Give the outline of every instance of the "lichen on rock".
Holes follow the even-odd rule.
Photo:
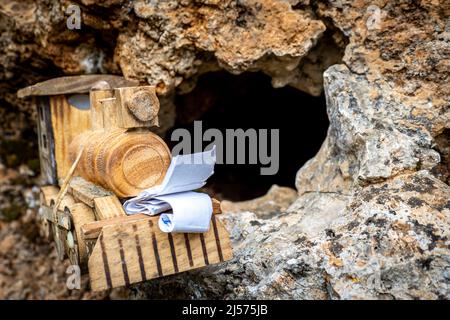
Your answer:
[[[450,44],[449,3],[445,0],[346,1],[246,0],[93,1],[85,0],[75,2],[82,7],[82,31],[68,30],[65,25],[66,9],[72,1],[12,1],[0,4],[0,19],[1,104],[9,119],[16,111],[9,110],[16,105],[23,115],[18,118],[16,131],[20,132],[31,126],[34,115],[31,101],[18,101],[14,93],[18,87],[61,74],[97,73],[116,73],[158,86],[165,126],[158,131],[162,135],[174,124],[175,114],[174,96],[192,91],[198,77],[204,73],[223,69],[234,74],[257,70],[270,76],[274,87],[291,86],[315,96],[325,93],[330,124],[327,137],[318,153],[299,170],[296,179],[297,194],[291,190],[274,187],[265,197],[240,203],[226,203],[222,218],[231,233],[235,257],[231,262],[135,285],[126,295],[131,298],[373,299],[450,299],[449,291],[450,149],[450,98],[448,94],[450,67]],[[1,156],[0,170],[16,177],[11,168],[6,168]],[[9,248],[6,237],[1,247]],[[15,189],[5,182],[4,189]]]

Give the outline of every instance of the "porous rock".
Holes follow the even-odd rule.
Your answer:
[[[259,71],[269,74],[275,87],[289,85],[313,95],[325,92],[330,123],[327,136],[318,154],[299,170],[296,180],[298,196],[274,197],[272,193],[256,201],[231,204],[221,218],[230,230],[235,256],[231,262],[135,285],[125,296],[133,298],[180,298],[415,299],[449,299],[449,194],[450,106],[449,88],[450,48],[449,4],[447,0],[344,1],[248,0],[230,1],[201,0],[165,1],[81,1],[83,26],[81,31],[68,30],[65,24],[68,2],[40,1],[12,1],[0,4],[0,44],[2,111],[9,118],[22,111],[8,142],[26,139],[22,134],[31,125],[34,115],[30,101],[18,101],[14,93],[17,88],[60,74],[95,73],[99,72],[118,73],[156,85],[159,94],[168,100],[160,102],[168,123],[173,123],[175,111],[173,96],[193,89],[198,76],[209,71],[224,69],[232,73]],[[19,164],[28,173],[22,160],[1,157],[1,174],[17,177]],[[23,281],[8,296],[26,296]],[[14,247],[5,235],[1,240],[7,256]],[[1,187],[19,194],[17,184],[13,187],[7,178]],[[6,121],[1,125],[2,132],[8,131],[11,121]],[[0,283],[10,283],[4,272]],[[286,209],[287,198],[295,201]],[[171,124],[159,133],[164,134]],[[274,199],[285,199],[274,204]]]

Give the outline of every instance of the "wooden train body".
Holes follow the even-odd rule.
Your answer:
[[[142,190],[160,183],[170,162],[170,152],[162,139],[151,132],[151,127],[158,124],[159,103],[153,86],[140,86],[136,83],[117,76],[95,75],[53,79],[18,91],[19,97],[37,96],[39,146],[42,180],[39,216],[43,236],[54,241],[56,250],[61,261],[66,258],[89,274],[92,290],[102,290],[122,286],[226,261],[232,258],[232,250],[228,233],[216,215],[221,213],[219,201],[213,199],[213,214],[209,231],[205,233],[165,233],[158,229],[157,217],[152,217],[142,214],[127,216],[123,209],[121,201],[125,198],[137,195]]]

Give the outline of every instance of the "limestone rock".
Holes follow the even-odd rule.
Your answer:
[[[325,30],[324,24],[305,11],[299,10],[292,10],[290,5],[284,1],[268,0],[261,1],[247,0],[243,1],[173,1],[157,2],[137,1],[134,5],[134,12],[140,19],[136,30],[130,30],[120,35],[116,52],[117,59],[125,76],[136,78],[145,78],[150,83],[156,84],[162,93],[172,90],[185,79],[209,69],[207,56],[213,56],[221,67],[233,73],[261,70],[269,74],[291,73],[299,64],[302,57],[306,55],[315,44]],[[202,66],[206,60],[206,67]]]
[[[348,205],[351,220],[346,224],[336,228],[332,244],[335,249],[331,250],[331,259],[339,259],[339,265],[334,266],[326,265],[325,269],[330,276],[330,283],[337,296],[344,299],[366,298],[421,299],[450,299],[448,284],[449,275],[447,270],[450,256],[449,248],[450,198],[450,190],[448,186],[425,171],[420,171],[416,173],[399,176],[386,183],[380,183],[355,191]]]
[[[224,213],[232,213],[250,211],[256,214],[260,218],[266,219],[277,215],[286,211],[288,207],[292,204],[297,197],[297,192],[293,189],[286,187],[281,187],[277,185],[273,185],[269,190],[266,195],[255,199],[245,201],[235,202],[227,201],[225,200],[221,202],[221,206]]]
[[[107,72],[120,74],[156,85],[162,98],[161,109],[167,126],[161,129],[161,135],[174,123],[175,109],[173,96],[191,91],[198,76],[209,71],[224,69],[230,72],[260,71],[270,75],[274,87],[289,85],[313,95],[325,93],[330,124],[327,137],[317,155],[301,168],[296,177],[297,196],[289,189],[275,188],[262,198],[242,203],[226,203],[229,212],[221,216],[231,233],[236,258],[228,263],[140,284],[122,294],[117,290],[111,297],[152,298],[363,299],[450,299],[449,283],[450,149],[450,99],[449,95],[450,47],[449,2],[445,0],[345,1],[228,0],[136,1],[111,0],[101,1],[82,0],[82,30],[67,30],[65,9],[72,1],[11,1],[0,4],[1,116],[6,119],[0,127],[3,145],[18,144],[21,150],[32,149],[31,139],[25,133],[32,125],[33,114],[31,101],[18,101],[15,95],[16,88],[62,74]],[[26,198],[18,181],[30,172],[33,156],[20,157],[0,155],[1,188],[9,198]],[[11,275],[4,271],[0,275],[0,285],[11,287],[6,297],[32,297],[27,279],[12,286]],[[18,230],[18,224],[13,222],[7,226],[0,224],[2,247],[8,249],[7,229]],[[21,235],[18,239],[27,252],[47,251],[31,244]],[[14,217],[25,200],[0,209]],[[17,253],[4,250],[5,262]],[[42,273],[56,269],[51,263]],[[28,265],[27,259],[22,257],[19,265]],[[0,270],[8,270],[4,263],[0,263]],[[38,276],[40,283],[45,282],[45,276]]]
[[[297,181],[299,197],[286,211],[270,219],[262,219],[250,212],[223,216],[231,232],[236,258],[225,265],[156,281],[138,286],[137,297],[159,297],[171,295],[171,288],[183,288],[185,293],[176,292],[180,297],[199,298],[210,297],[233,298],[359,299],[364,298],[389,299],[448,299],[450,192],[448,185],[433,175],[444,159],[448,159],[448,147],[449,111],[447,64],[449,56],[448,28],[441,6],[448,11],[445,3],[423,2],[420,7],[408,1],[386,2],[375,8],[369,0],[358,3],[335,1],[319,2],[317,13],[320,18],[326,17],[349,38],[344,57],[345,65],[332,66],[324,73],[324,83],[330,126],[327,138],[319,154],[300,170]],[[261,70],[273,75],[274,83],[285,76],[283,67],[295,69],[291,59],[283,58]],[[219,62],[227,68],[239,66],[231,63],[224,63],[219,57]],[[263,65],[264,59],[255,65]]]
[[[312,185],[318,190],[330,191],[331,184],[341,193],[355,184],[363,184],[383,180],[402,172],[423,169],[432,170],[440,161],[440,154],[433,149],[433,133],[443,130],[450,114],[442,107],[436,106],[432,112],[428,101],[416,100],[413,106],[406,99],[402,100],[388,85],[382,82],[370,82],[366,76],[352,73],[346,66],[336,65],[328,69],[324,75],[326,89],[327,107],[330,120],[330,126],[328,136],[318,156],[305,165],[297,175],[297,187],[300,192],[304,192],[305,186]],[[318,166],[325,170],[325,175],[317,173]],[[429,111],[426,118],[420,116],[425,110]],[[334,178],[338,183],[329,183]],[[345,180],[348,184],[340,184]]]
[[[141,284],[135,287],[133,298],[211,298],[308,299],[449,299],[448,280],[449,249],[450,193],[448,186],[425,171],[398,176],[387,183],[379,183],[356,189],[350,197],[334,193],[308,193],[300,196],[286,213],[271,219],[259,219],[254,213],[246,212],[222,215],[232,235],[235,258],[226,264]]]

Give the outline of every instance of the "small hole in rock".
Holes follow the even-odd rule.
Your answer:
[[[291,87],[273,88],[269,77],[259,72],[252,73],[248,72],[238,75],[233,75],[223,71],[203,74],[198,80],[195,88],[190,93],[176,96],[177,116],[176,123],[166,137],[170,140],[171,132],[178,128],[186,128],[194,137],[194,121],[201,120],[203,133],[209,128],[218,128],[225,136],[225,129],[234,129],[241,128],[245,130],[252,128],[257,129],[279,129],[279,169],[276,175],[260,175],[260,168],[265,165],[259,164],[216,164],[215,173],[209,180],[207,185],[213,195],[221,199],[226,199],[235,201],[251,199],[265,194],[273,184],[295,188],[295,176],[300,167],[317,153],[325,139],[329,123],[327,115],[324,95],[315,97]],[[167,141],[171,148],[178,142]],[[203,147],[207,146],[211,142],[204,142]],[[226,149],[223,156],[226,158]]]

